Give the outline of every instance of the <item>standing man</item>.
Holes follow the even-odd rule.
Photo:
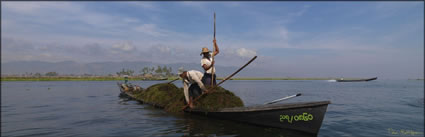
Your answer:
[[[215,61],[212,60],[212,55],[216,56],[219,52],[219,48],[218,47],[215,38],[213,41],[215,51],[212,54],[207,47],[202,48],[202,51],[200,55],[204,55],[203,56],[201,60],[201,65],[204,70],[204,75],[202,78],[202,82],[206,85],[211,85],[212,82],[210,81],[213,81],[213,85],[217,85],[216,84],[215,66],[214,68]],[[212,79],[212,73],[214,70],[214,79]]]
[[[202,72],[195,70],[192,70],[188,71],[183,71],[180,75],[180,76],[183,80],[184,92],[186,102],[188,103],[190,108],[193,108],[193,104],[192,103],[193,99],[202,94],[202,91],[207,92],[208,92],[203,83],[201,80],[204,75]],[[189,86],[190,83],[190,88]]]

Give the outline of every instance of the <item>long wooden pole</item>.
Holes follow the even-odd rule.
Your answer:
[[[168,84],[170,84],[175,81],[180,79],[181,78],[177,78],[167,83]]]
[[[248,65],[258,57],[256,56],[255,55],[252,59],[243,66],[240,68],[235,72],[227,77],[219,83],[215,86],[218,86],[223,83],[227,80],[234,76],[236,74]]]
[[[211,87],[215,86],[214,85],[214,77],[215,71],[214,64],[210,64],[212,65],[211,68],[212,66],[211,70],[212,72],[211,75],[212,73],[211,82]],[[212,39],[216,40],[215,35],[216,37],[216,15],[214,11],[214,38]],[[214,62],[214,55],[215,47],[215,43],[213,43],[213,51],[212,58],[212,62]]]
[[[257,58],[257,56],[254,56],[252,59],[243,66],[240,68],[235,72],[227,77],[219,83],[216,85],[208,89],[209,90],[214,88],[218,86],[226,81],[242,70],[244,68]],[[202,93],[202,94],[193,100],[192,103],[194,103],[201,97],[206,94],[208,93]],[[182,108],[182,110],[186,109],[189,105],[189,102],[187,105]]]

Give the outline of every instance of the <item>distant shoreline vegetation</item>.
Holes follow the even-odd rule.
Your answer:
[[[125,77],[121,76],[49,76],[33,77],[11,76],[2,76],[0,81],[123,81]],[[336,78],[294,78],[290,77],[280,78],[255,77],[235,77],[237,78],[232,78],[229,80],[331,80]],[[176,76],[166,77],[152,77],[134,76],[130,76],[129,75],[128,80],[133,81],[144,80],[148,81],[163,80],[173,80],[178,78],[180,78]],[[222,80],[225,78],[221,77],[218,77],[217,80]]]
[[[124,77],[119,77],[101,76],[63,76],[45,77],[12,77],[9,76],[5,77],[1,77],[1,81],[111,81],[120,80],[124,80]],[[129,80],[142,80],[141,78],[131,77],[129,77]]]
[[[13,76],[2,76],[0,81],[123,81],[125,77],[121,76],[47,76],[35,77]],[[235,77],[228,80],[330,80],[341,79],[339,78],[308,78],[286,77],[280,78],[262,77]],[[163,77],[154,77],[134,76],[130,76],[129,75],[128,80],[133,81],[145,81],[174,80],[180,77],[177,76]],[[418,79],[407,79],[410,80],[418,80],[420,81],[425,79],[420,78]],[[222,80],[225,78],[223,77],[218,77],[217,80]],[[354,78],[343,78],[346,79],[356,79]]]
[[[60,74],[56,72],[48,72],[44,74],[40,73],[25,72],[24,74],[2,75],[1,77],[1,81],[109,81],[124,80],[124,76],[127,76],[129,80],[163,80],[174,79],[178,77],[178,75],[172,72],[172,68],[164,65],[163,67],[159,66],[155,67],[144,67],[140,69],[138,74],[135,70],[122,68],[123,69],[115,74],[101,75],[85,74],[81,75],[69,74]],[[178,71],[184,71],[180,67]]]
[[[144,67],[137,71],[130,69],[123,68],[119,71],[114,74],[103,75],[83,74],[60,74],[56,72],[38,73],[26,72],[22,74],[2,75],[1,77],[1,81],[123,81],[125,76],[127,76],[129,80],[133,81],[142,80],[174,80],[179,78],[178,74],[173,73],[172,68],[164,65],[163,67],[159,66],[153,67]],[[336,78],[301,78],[285,77],[281,78],[259,77],[236,77],[229,80],[327,80],[338,79]],[[182,67],[177,70],[177,72],[182,72],[185,70]],[[217,80],[221,80],[225,79],[225,77],[217,77]]]

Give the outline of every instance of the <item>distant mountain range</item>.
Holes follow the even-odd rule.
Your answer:
[[[106,62],[84,63],[80,63],[72,61],[66,61],[53,63],[49,62],[37,61],[19,61],[15,62],[9,62],[1,64],[1,75],[8,74],[6,75],[15,74],[36,73],[44,74],[48,72],[56,72],[60,74],[74,74],[78,75],[89,74],[102,75],[115,74],[123,69],[131,69],[135,71],[135,74],[140,74],[140,70],[144,67],[157,67],[157,65],[171,67],[173,73],[177,73],[178,68],[182,67],[186,70],[190,70],[194,69],[203,72],[200,64],[194,63],[183,63],[167,64],[163,64],[148,62],[137,61],[133,62]],[[238,76],[247,77],[258,76],[258,72],[262,72],[262,77],[269,76],[274,76],[271,73],[267,75],[267,71],[251,68],[249,66],[239,73],[238,72]],[[219,77],[224,77],[236,71],[240,67],[234,67],[216,66],[217,72]]]

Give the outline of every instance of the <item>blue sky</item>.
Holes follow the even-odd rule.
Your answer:
[[[149,61],[161,63],[199,63],[200,59],[199,53],[202,47],[212,48],[213,20],[213,12],[217,13],[217,39],[221,52],[216,58],[217,65],[228,66],[240,66],[256,54],[259,58],[250,67],[257,68],[276,73],[276,77],[290,76],[299,77],[360,77],[377,76],[387,78],[423,78],[424,72],[424,2],[418,2],[2,2],[2,62],[35,60],[53,62],[65,61],[90,62],[117,61]],[[257,76],[262,76],[260,71]]]

